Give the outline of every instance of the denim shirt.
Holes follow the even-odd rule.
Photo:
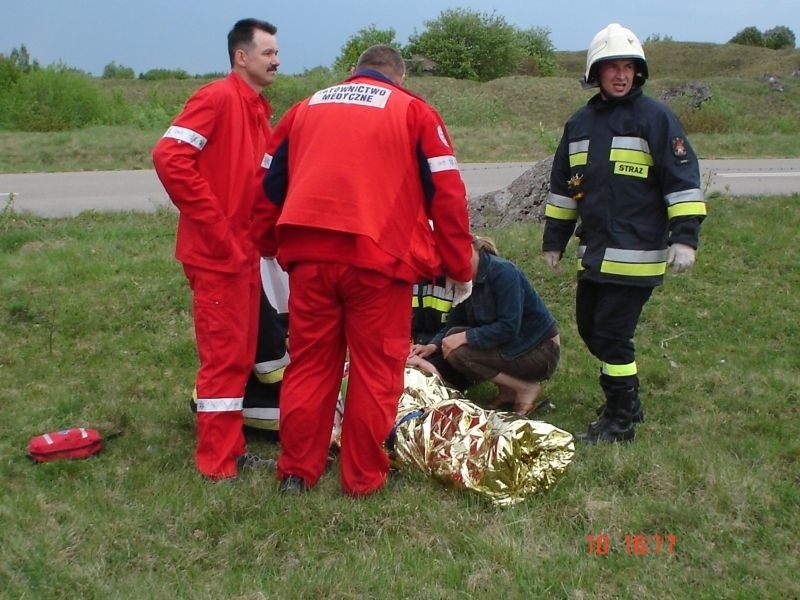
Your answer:
[[[556,321],[525,276],[514,263],[481,250],[477,272],[473,282],[473,291],[469,298],[449,312],[446,326],[430,341],[439,347],[448,330],[453,327],[469,327],[466,333],[468,345],[480,349],[497,348],[503,358],[511,360],[518,357],[540,344],[548,333],[556,327]]]

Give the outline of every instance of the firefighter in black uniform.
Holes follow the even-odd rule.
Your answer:
[[[668,264],[678,273],[693,266],[701,223],[706,213],[697,158],[678,119],[668,107],[642,94],[642,87],[649,74],[644,52],[635,34],[618,24],[610,24],[594,37],[587,53],[585,87],[599,87],[599,93],[568,119],[553,164],[542,247],[547,264],[555,270],[573,232],[578,238],[578,282],[576,296],[576,316],[579,333],[590,352],[601,361],[599,381],[607,401],[598,411],[599,418],[575,438],[588,443],[630,441],[635,437],[634,424],[643,420],[633,340],[640,314],[654,287],[661,284]]]

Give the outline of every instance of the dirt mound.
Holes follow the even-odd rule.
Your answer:
[[[543,222],[546,202],[550,187],[550,175],[553,159],[549,157],[536,163],[516,179],[506,188],[470,199],[469,207],[472,229],[504,227],[514,223]]]

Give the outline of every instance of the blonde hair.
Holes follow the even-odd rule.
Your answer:
[[[492,255],[499,256],[499,253],[495,242],[491,238],[479,236],[473,236],[473,240],[472,244],[474,249],[478,252],[483,250]]]

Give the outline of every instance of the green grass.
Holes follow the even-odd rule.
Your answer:
[[[636,337],[646,418],[632,446],[578,447],[573,464],[552,490],[508,509],[497,508],[473,493],[447,489],[414,471],[400,471],[386,491],[358,502],[340,494],[335,463],[315,490],[297,499],[278,496],[273,473],[249,473],[234,481],[213,484],[202,481],[193,468],[194,424],[187,407],[196,364],[187,286],[172,256],[175,214],[166,210],[153,214],[85,214],[69,219],[42,219],[0,211],[0,410],[0,596],[8,598],[214,598],[723,598],[788,598],[800,596],[797,567],[800,364],[800,304],[799,197],[729,199],[720,195],[711,200],[695,271],[670,277],[648,302]],[[525,225],[491,232],[503,253],[523,267],[559,320],[563,343],[562,363],[545,390],[556,406],[542,418],[571,432],[584,428],[600,398],[596,363],[581,344],[574,326],[574,273],[549,273],[539,257],[541,225]],[[30,436],[73,425],[95,426],[106,434],[119,433],[95,459],[34,465],[23,456]],[[676,536],[674,551],[638,556],[626,553],[625,534]],[[605,557],[589,553],[587,535],[608,535],[610,550]],[[253,433],[251,450],[277,457],[277,442]],[[471,396],[479,401],[489,390],[478,387]]]

